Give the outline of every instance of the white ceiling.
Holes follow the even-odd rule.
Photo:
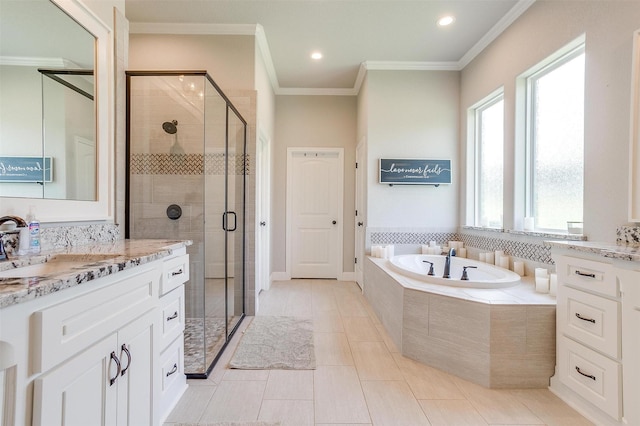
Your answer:
[[[130,22],[132,32],[198,33],[225,34],[256,34],[262,50],[267,52],[267,64],[276,92],[283,93],[304,90],[327,90],[351,92],[358,89],[362,63],[368,69],[460,69],[532,4],[533,0],[274,0],[125,0],[126,16]],[[457,19],[451,26],[444,28],[437,27],[436,20],[444,14],[452,14]],[[310,55],[313,50],[320,50],[324,56],[320,61],[311,60]]]

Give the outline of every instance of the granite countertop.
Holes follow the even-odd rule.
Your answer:
[[[0,278],[0,309],[24,302],[82,284],[169,256],[176,250],[191,245],[191,241],[165,240],[119,240],[112,243],[98,243],[53,250],[36,255],[13,256],[8,260],[0,261],[0,273],[7,275],[4,271],[15,270],[19,268],[49,262],[53,263],[54,259],[64,257],[67,268],[36,276],[23,278]]]
[[[630,261],[640,262],[640,247],[635,245],[626,244],[594,242],[580,241],[545,241],[545,245],[555,248],[568,249],[599,255],[608,258]]]

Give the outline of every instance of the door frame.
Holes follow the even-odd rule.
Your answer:
[[[256,152],[256,163],[257,168],[256,173],[256,244],[255,250],[256,268],[256,306],[258,302],[257,294],[262,290],[269,290],[271,281],[270,258],[271,234],[270,222],[271,218],[271,141],[267,134],[261,129],[258,130],[258,144]],[[263,250],[266,244],[267,250]],[[265,225],[260,225],[263,221]]]
[[[334,153],[338,155],[338,175],[337,208],[338,222],[336,226],[338,234],[336,240],[337,247],[335,247],[337,259],[336,266],[336,280],[343,280],[343,274],[344,216],[344,148],[308,147],[287,147],[287,176],[286,199],[286,272],[288,279],[291,279],[291,267],[292,263],[291,240],[293,235],[292,224],[293,213],[292,208],[292,161],[294,153],[311,152]]]
[[[367,176],[366,160],[367,156],[367,141],[366,136],[363,136],[357,145],[356,150],[355,190],[355,204],[356,214],[354,224],[355,229],[354,234],[355,241],[354,246],[355,257],[357,262],[354,266],[354,279],[363,290],[364,284],[364,275],[363,271],[365,258],[366,230],[367,209],[366,208]],[[361,226],[357,225],[360,221],[364,224]]]

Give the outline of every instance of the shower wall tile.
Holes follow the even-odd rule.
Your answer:
[[[153,182],[153,202],[158,203],[165,202],[169,204],[176,203],[202,203],[204,199],[204,188],[202,184],[202,177],[196,176],[171,176],[155,175]]]
[[[137,175],[131,175],[129,180],[130,188],[130,195],[131,201],[136,202],[153,202],[152,194],[153,176],[149,175],[135,174]]]

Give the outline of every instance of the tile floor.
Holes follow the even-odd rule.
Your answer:
[[[244,329],[252,318],[247,318],[207,380],[190,380],[188,390],[167,420],[165,426],[183,422],[222,422],[279,421],[284,425],[300,426],[311,425],[456,425],[590,425],[590,423],[546,389],[520,390],[490,390],[414,361],[400,355],[355,283],[329,280],[295,280],[273,283],[271,289],[260,294],[260,315],[313,317],[317,370],[233,370],[225,368]]]

